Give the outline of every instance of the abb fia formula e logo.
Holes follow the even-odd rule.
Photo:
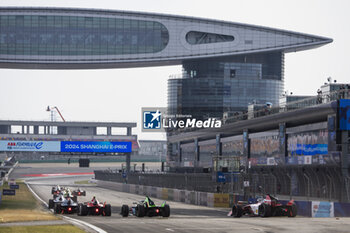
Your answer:
[[[40,150],[43,146],[43,142],[28,142],[22,141],[24,142],[18,141],[16,142],[8,142],[7,144],[7,148],[10,149],[31,149]]]

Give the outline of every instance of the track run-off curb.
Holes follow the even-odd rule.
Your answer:
[[[95,232],[102,233],[107,233],[107,232],[100,228],[84,221],[83,221],[69,217],[62,215],[63,218],[68,221],[74,224],[74,225],[83,226],[87,227],[95,231]],[[36,198],[40,201],[47,207],[48,207],[48,204],[38,196],[26,181],[24,181],[24,182],[28,188]],[[49,210],[52,212],[53,212],[53,210]]]

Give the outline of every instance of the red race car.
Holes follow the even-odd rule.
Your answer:
[[[268,194],[267,194],[264,200],[262,198],[253,204],[248,204],[240,202],[234,205],[233,205],[232,209],[228,215],[239,218],[243,215],[258,216],[262,217],[281,216],[295,217],[297,214],[297,207],[293,200],[291,200],[286,204],[281,204],[278,199]]]
[[[106,204],[106,202],[102,203],[97,200],[96,197],[93,197],[91,201],[83,203],[81,203],[78,205],[78,209],[77,213],[79,216],[94,215],[111,216],[111,206],[110,204]]]

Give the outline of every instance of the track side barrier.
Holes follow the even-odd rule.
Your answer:
[[[243,196],[234,194],[220,193],[212,193],[191,191],[175,189],[156,187],[152,186],[136,185],[125,184],[109,181],[97,180],[97,185],[103,188],[114,190],[122,192],[127,192],[142,195],[146,195],[160,199],[180,202],[197,205],[212,207],[229,208],[238,201],[243,200]],[[322,202],[321,203],[309,201],[295,201],[298,208],[298,216],[311,217],[325,217],[329,216],[340,217],[350,217],[350,203]],[[282,203],[287,203],[287,200],[281,200]],[[325,214],[328,210],[330,215]],[[315,214],[322,212],[323,214]]]

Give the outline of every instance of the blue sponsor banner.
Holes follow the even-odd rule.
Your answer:
[[[350,130],[350,99],[341,99],[339,102],[339,126],[340,130]]]
[[[10,185],[10,189],[19,189],[19,185]]]
[[[61,144],[61,152],[84,152],[111,153],[127,153],[132,151],[132,143],[130,142],[116,142],[96,141],[62,141]]]
[[[3,195],[15,195],[16,191],[15,189],[3,189]]]
[[[324,154],[328,154],[328,145],[326,144],[297,144],[296,152],[292,151],[292,154],[301,155],[311,155]]]
[[[217,182],[220,182],[218,183],[222,182],[222,183],[226,182],[226,177],[224,173],[222,172],[217,172]]]

